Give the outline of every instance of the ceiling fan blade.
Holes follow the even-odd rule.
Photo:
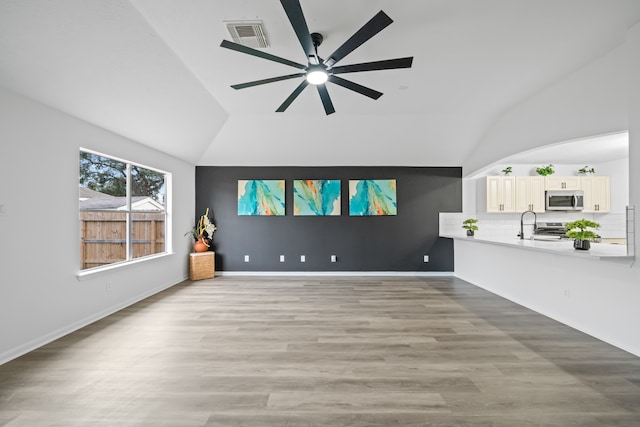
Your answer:
[[[300,84],[289,96],[283,103],[276,111],[277,112],[284,112],[290,105],[306,87],[309,83],[305,78]]]
[[[351,81],[343,79],[333,75],[329,75],[328,81],[334,83],[351,90],[376,100],[384,94],[374,90]]]
[[[274,55],[269,54],[265,52],[225,40],[223,40],[220,46],[228,49],[233,50],[269,60],[301,69],[306,69],[306,66]]]
[[[299,0],[280,0],[283,7],[294,30],[306,55],[307,59],[308,60],[316,55],[315,47],[311,38],[309,29],[300,4]]]
[[[391,18],[382,11],[377,14],[344,43],[332,54],[323,63],[329,68],[339,61],[393,22]]]
[[[320,84],[318,85],[317,86],[318,92],[322,101],[326,114],[327,115],[329,115],[335,112],[335,110],[327,89],[325,84]]]
[[[237,90],[264,84],[285,80],[303,76],[307,73],[297,73],[293,74],[281,76],[265,79],[255,81],[239,84],[232,85],[231,87]]]
[[[406,57],[404,58],[400,58],[363,63],[334,67],[329,71],[334,74],[369,71],[393,69],[406,68],[411,68],[413,59],[413,57]]]

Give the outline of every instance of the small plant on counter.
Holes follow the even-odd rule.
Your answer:
[[[510,175],[508,174],[512,173],[512,168],[513,167],[509,166],[502,170],[502,172],[506,175]]]
[[[599,237],[595,232],[588,229],[598,229],[601,225],[585,218],[566,223],[565,228],[567,229],[566,236],[574,239],[574,249],[587,250],[590,248],[590,240]]]
[[[593,167],[585,166],[585,167],[578,170],[578,173],[584,175],[588,174],[588,173],[592,174],[595,173],[595,169]]]
[[[542,176],[552,175],[555,171],[552,163],[548,165],[543,167],[538,167],[535,169],[538,174]]]
[[[478,221],[477,219],[470,218],[463,221],[462,229],[463,228],[467,230],[467,236],[474,236],[474,232],[479,229],[477,225],[476,225]]]

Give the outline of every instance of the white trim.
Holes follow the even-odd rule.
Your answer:
[[[231,277],[250,276],[301,276],[305,277],[320,276],[328,276],[337,277],[341,276],[356,277],[360,276],[369,277],[423,277],[446,276],[454,276],[454,272],[407,272],[385,271],[320,271],[322,272],[314,271],[216,271],[216,276],[227,276]]]
[[[135,258],[131,260],[123,261],[83,270],[76,272],[76,277],[79,282],[89,278],[93,278],[112,271],[137,265],[137,264],[174,255],[172,252],[161,252],[161,253]]]

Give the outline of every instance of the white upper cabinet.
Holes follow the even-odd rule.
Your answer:
[[[517,176],[515,180],[516,206],[514,211],[519,212],[523,212],[527,210],[531,210],[535,212],[545,212],[545,179],[541,176]]]
[[[488,176],[486,179],[486,208],[487,212],[516,212],[515,201],[516,194],[515,189],[515,177],[501,176]]]
[[[486,181],[486,212],[522,212],[529,210],[536,212],[545,212],[545,190],[582,190],[584,194],[584,213],[606,213],[611,211],[610,203],[610,176],[567,176],[563,177],[539,176],[487,176]]]
[[[603,213],[610,212],[610,176],[585,176],[581,178],[581,187],[584,193],[584,208],[583,212],[588,213]]]
[[[544,177],[545,181],[545,190],[581,190],[581,177],[577,176],[555,176],[549,175]]]

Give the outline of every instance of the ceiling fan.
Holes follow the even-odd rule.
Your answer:
[[[315,85],[317,89],[327,115],[332,114],[335,110],[325,84],[327,81],[338,85],[377,100],[383,93],[337,76],[339,74],[369,71],[404,68],[408,68],[412,66],[413,57],[409,57],[369,62],[340,66],[334,65],[394,21],[382,11],[377,14],[354,34],[326,59],[319,58],[317,50],[323,39],[322,35],[318,33],[310,33],[299,0],[280,0],[283,7],[303,49],[308,61],[307,65],[302,64],[236,43],[225,40],[221,43],[221,47],[233,50],[294,67],[303,70],[302,72],[232,85],[236,90],[299,77],[305,77],[299,85],[279,107],[275,112],[284,112],[309,84]]]

